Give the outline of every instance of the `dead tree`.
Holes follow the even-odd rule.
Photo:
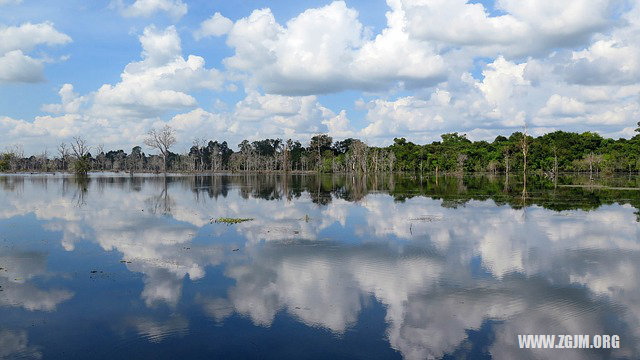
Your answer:
[[[163,160],[163,171],[166,176],[167,169],[167,162],[168,156],[170,152],[170,148],[176,143],[175,132],[170,126],[166,125],[161,129],[151,129],[148,133],[148,137],[144,140],[144,144],[151,148],[159,151]]]
[[[58,152],[60,156],[61,162],[61,171],[65,171],[66,169],[66,162],[70,154],[66,143],[62,142],[58,147]]]

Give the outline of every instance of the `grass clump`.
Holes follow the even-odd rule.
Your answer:
[[[255,220],[252,218],[220,218],[216,219],[212,219],[211,222],[214,223],[224,223],[228,225],[236,224],[240,223]]]

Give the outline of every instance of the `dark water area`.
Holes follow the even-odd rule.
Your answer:
[[[558,179],[530,179],[525,192],[518,178],[475,176],[462,178],[394,176],[227,175],[205,176],[134,177],[98,174],[82,183],[71,177],[47,175],[0,175],[0,359],[102,359],[137,358],[160,359],[442,359],[640,359],[640,180],[635,176],[597,179],[569,176]],[[517,334],[619,334],[620,349],[519,349]],[[221,218],[253,219],[235,224],[212,221]]]

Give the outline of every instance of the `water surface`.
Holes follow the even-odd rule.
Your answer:
[[[532,180],[524,195],[517,180],[491,177],[449,178],[381,177],[240,175],[141,177],[94,175],[88,182],[78,182],[69,176],[0,176],[0,358],[68,359],[73,358],[362,358],[587,359],[640,357],[640,313],[640,224],[638,178],[609,179],[610,188],[598,188],[580,179]],[[544,334],[620,334],[620,350],[519,350],[516,334]],[[210,221],[222,217],[249,218],[253,221],[230,225]]]

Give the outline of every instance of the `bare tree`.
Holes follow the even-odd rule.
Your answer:
[[[99,144],[96,149],[97,153],[96,159],[97,159],[100,165],[100,170],[103,171],[105,170],[105,166],[107,158],[106,159],[106,155],[104,151],[104,145],[100,144]]]
[[[290,152],[293,147],[293,140],[289,139],[288,139],[284,147],[283,152],[283,168],[285,172],[287,171],[291,171],[291,157]]]
[[[39,170],[43,172],[47,172],[49,168],[49,154],[47,150],[46,149],[37,157],[37,161],[39,169]]]
[[[394,165],[395,165],[396,157],[392,150],[390,152],[388,158],[388,164],[389,170],[392,174],[393,173]]]
[[[554,144],[552,148],[554,155],[554,162],[553,169],[554,177],[557,178],[558,170],[558,163],[557,150],[557,146]]]
[[[205,149],[207,143],[206,139],[202,138],[198,139],[199,138],[195,138],[193,141],[193,147],[195,147],[197,151],[197,160],[199,164],[198,172],[199,171],[204,171],[204,167]]]
[[[88,154],[90,150],[90,146],[88,146],[87,142],[84,138],[78,137],[74,137],[72,142],[71,144],[73,153],[77,160],[84,157]]]
[[[590,154],[585,157],[585,161],[588,165],[589,166],[590,180],[592,180],[593,176],[593,164],[594,164],[596,160],[596,156],[595,156],[592,151]]]
[[[489,161],[487,168],[493,175],[496,175],[497,169],[499,164],[498,161],[494,160],[490,160],[492,161]]]
[[[350,158],[351,161],[350,170],[356,172],[367,172],[367,161],[368,149],[367,145],[363,142],[359,140],[354,140],[351,144],[349,148]]]
[[[244,170],[249,172],[249,161],[252,156],[252,149],[251,145],[248,140],[244,139],[238,146],[240,150],[245,166]]]
[[[510,171],[510,162],[509,164],[510,156],[510,150],[509,148],[505,148],[504,150],[505,168],[505,174],[507,177]]]
[[[58,152],[60,156],[61,162],[61,169],[63,172],[66,168],[65,165],[70,153],[66,143],[62,142],[58,147]]]
[[[461,153],[459,154],[458,154],[456,159],[457,163],[457,171],[459,174],[463,174],[464,172],[464,167],[465,163],[468,158],[469,157],[465,154]]]
[[[85,139],[80,137],[74,137],[71,144],[73,155],[75,159],[73,164],[76,175],[81,176],[86,176],[89,170],[90,165],[88,157],[90,147]]]
[[[222,160],[221,154],[220,147],[217,142],[213,143],[210,149],[211,171],[214,172],[218,171]]]
[[[166,125],[161,129],[151,129],[148,133],[148,137],[144,140],[144,144],[153,149],[157,149],[161,154],[163,161],[163,170],[166,175],[167,169],[167,160],[169,153],[170,148],[176,143],[175,133],[174,129],[167,125]]]
[[[527,127],[525,122],[524,132],[521,141],[521,148],[523,155],[524,160],[523,161],[523,197],[526,197],[527,175],[527,157],[529,149],[529,146],[527,136]]]
[[[10,168],[12,172],[16,172],[21,166],[21,162],[23,162],[24,155],[24,151],[22,145],[18,144],[11,145],[13,146],[8,147],[5,154],[9,157]]]

